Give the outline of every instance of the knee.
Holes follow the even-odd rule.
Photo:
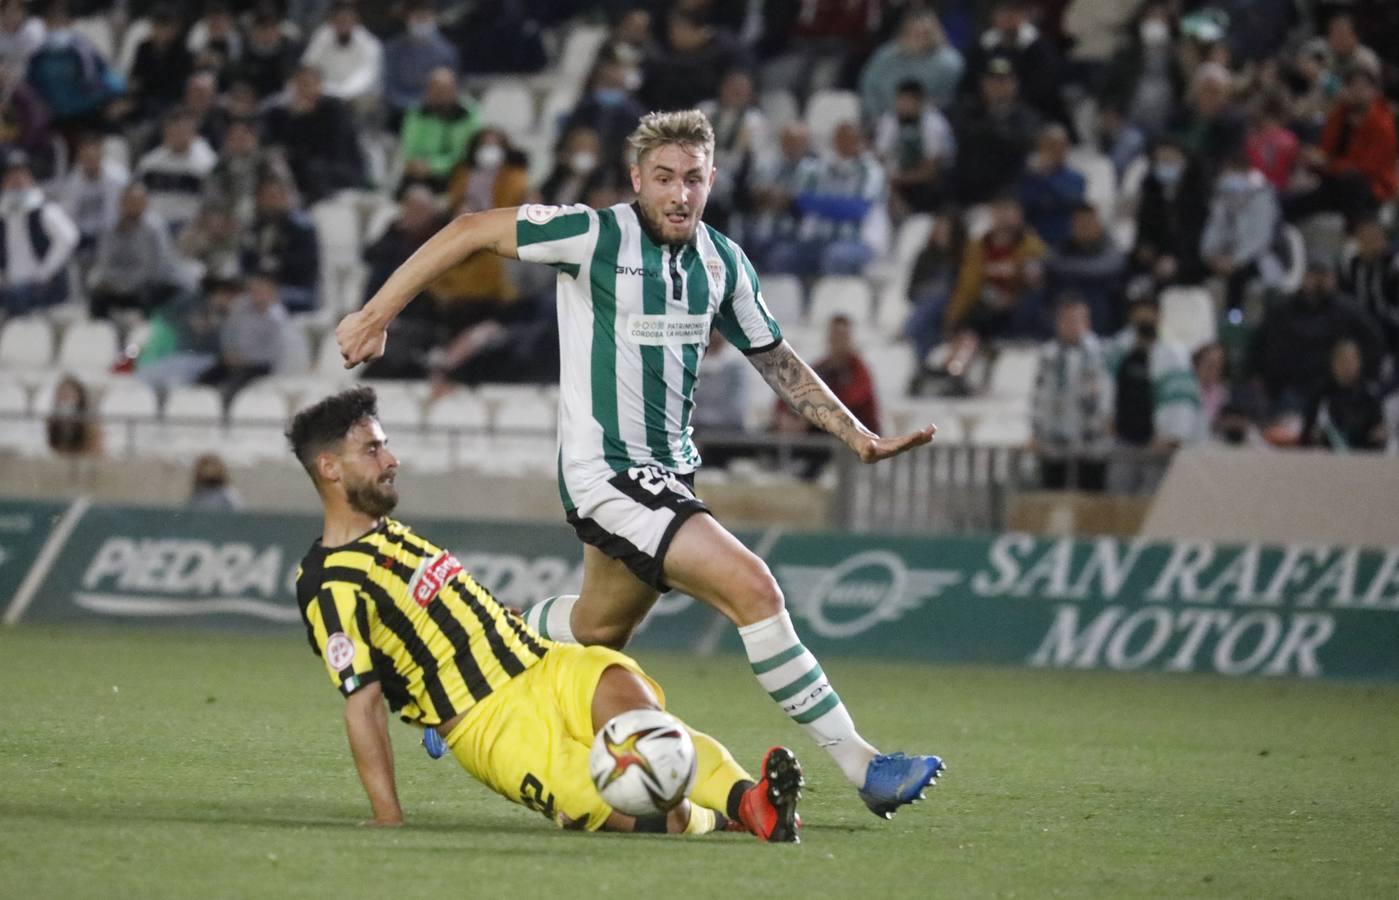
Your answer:
[[[573,629],[574,640],[585,646],[601,646],[620,651],[624,649],[633,633],[635,626],[629,623],[575,623]]]
[[[779,614],[784,610],[785,600],[780,587],[766,564],[757,558],[745,566],[740,574],[740,586],[734,596],[734,611],[739,624],[749,624],[767,619]]]

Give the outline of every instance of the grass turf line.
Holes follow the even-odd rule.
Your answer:
[[[885,823],[865,812],[830,761],[777,713],[738,658],[640,657],[667,690],[672,711],[724,741],[747,766],[775,741],[794,746],[808,770],[804,841],[800,847],[766,847],[741,834],[692,839],[566,834],[475,784],[450,758],[431,763],[406,725],[392,724],[407,828],[390,832],[355,827],[369,813],[344,742],[340,700],[302,640],[184,633],[22,628],[0,632],[0,893],[25,898],[104,896],[305,896],[348,897],[641,895],[918,897],[1393,896],[1399,887],[1399,787],[1392,764],[1399,741],[1399,688],[1090,673],[1054,673],[822,660],[865,733],[885,748],[944,754],[952,771],[924,803]]]

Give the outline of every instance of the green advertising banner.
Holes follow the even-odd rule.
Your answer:
[[[67,505],[62,503],[0,500],[0,616],[5,615],[17,596],[23,582],[40,554],[44,544]]]
[[[81,517],[62,551],[62,564],[53,566],[23,620],[37,622],[93,621],[144,626],[175,625],[235,629],[300,628],[294,588],[299,561],[321,530],[320,518],[312,515],[236,514],[94,505]],[[452,551],[475,576],[507,605],[522,608],[557,594],[578,592],[582,579],[582,546],[567,525],[468,522],[426,519],[409,522],[415,531]],[[645,647],[689,649],[696,633],[710,630],[714,614],[688,597],[672,595],[660,600],[639,636]]]
[[[1189,542],[1150,544],[1109,538],[1046,540],[1013,533],[996,538],[927,539],[794,533],[781,539],[768,557],[807,645],[818,654],[845,654],[954,662],[1025,664],[1033,667],[1217,673],[1227,675],[1276,675],[1399,678],[1399,547],[1383,551],[1317,546],[1270,547]]]
[[[748,533],[740,536],[765,557],[782,586],[804,641],[820,656],[854,655],[941,662],[1001,663],[1039,667],[1315,677],[1399,678],[1399,549],[1136,542],[1109,538],[1046,540],[1018,534],[940,539],[868,535]],[[73,517],[71,532],[24,610],[23,621],[120,623],[138,626],[299,629],[293,586],[297,563],[321,527],[314,516],[250,514],[233,515],[94,505]],[[419,520],[412,527],[449,550],[503,601],[519,609],[555,594],[576,592],[581,582],[582,547],[566,525]],[[741,649],[735,631],[706,607],[683,595],[669,595],[650,614],[634,646],[708,652]],[[0,504],[0,584],[11,598],[29,570],[62,506],[37,504]]]

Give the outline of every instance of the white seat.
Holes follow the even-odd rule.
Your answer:
[[[486,125],[500,128],[513,138],[524,137],[533,131],[535,124],[535,106],[534,97],[530,90],[517,82],[507,81],[497,81],[486,89],[479,106],[479,118]]]
[[[911,350],[906,347],[887,345],[882,347],[869,347],[862,355],[869,367],[875,384],[877,398],[881,405],[905,396],[914,366]]]
[[[982,446],[1015,447],[1026,446],[1031,436],[1031,429],[1028,415],[1024,413],[1008,413],[984,416],[977,422],[970,435],[971,443]]]
[[[0,333],[0,368],[16,370],[38,370],[48,368],[54,357],[54,335],[50,323],[41,316],[31,315],[8,320]]]
[[[0,378],[0,417],[12,418],[26,416],[29,411],[29,392],[22,383],[10,379]]]
[[[817,281],[812,291],[808,321],[814,326],[825,327],[831,317],[838,314],[846,314],[858,327],[872,322],[873,298],[868,282],[864,279],[856,276],[825,276]]]
[[[212,387],[197,385],[183,385],[172,388],[167,397],[164,410],[164,418],[168,421],[201,421],[218,420],[222,418],[223,405],[220,393]]]
[[[122,37],[121,44],[117,58],[115,62],[118,69],[123,75],[129,76],[139,47],[150,35],[152,31],[152,24],[149,18],[140,18],[129,23]]]
[[[105,160],[115,163],[125,170],[129,171],[132,157],[130,146],[125,137],[121,135],[109,135],[103,139],[103,156]]]
[[[139,378],[129,377],[122,377],[110,381],[105,388],[99,401],[98,408],[102,416],[107,417],[153,420],[158,416],[158,398],[154,389],[147,383]]]
[[[1284,237],[1288,245],[1290,258],[1287,271],[1282,274],[1280,283],[1273,285],[1286,294],[1292,294],[1300,289],[1308,262],[1308,246],[1299,228],[1289,224],[1284,227]]]
[[[158,424],[136,429],[134,442],[138,452],[162,458],[184,460],[199,453],[223,451],[226,440],[222,419],[223,402],[220,393],[210,386],[185,385],[172,388],[166,399],[162,421]]]
[[[85,375],[102,374],[110,371],[120,351],[118,330],[111,321],[98,319],[73,323],[65,331],[60,348],[57,363],[60,368]]]
[[[286,395],[271,384],[258,383],[241,391],[234,396],[229,406],[229,421],[238,424],[254,423],[282,425],[287,417],[288,409]]]
[[[487,447],[487,433],[490,423],[490,410],[486,402],[474,393],[465,389],[455,391],[435,401],[427,408],[426,421],[430,434],[444,442],[447,460],[451,467],[479,468]]]
[[[770,315],[784,328],[789,325],[796,325],[804,321],[803,304],[803,292],[801,284],[797,277],[790,275],[773,275],[762,278],[760,287],[761,295],[768,308]]]
[[[774,133],[780,132],[783,127],[801,118],[797,101],[791,92],[785,89],[776,89],[763,92],[760,98],[760,108],[768,120]]]
[[[803,324],[798,324],[783,329],[784,340],[797,354],[809,363],[813,363],[825,355],[827,327]]]
[[[302,322],[292,320],[285,323],[283,334],[284,345],[282,354],[275,368],[275,372],[280,375],[292,375],[307,374],[311,371],[312,347],[307,329]]]
[[[1146,156],[1139,156],[1131,162],[1123,172],[1118,188],[1116,216],[1130,218],[1135,216],[1140,198],[1143,184],[1151,168],[1150,158]]]
[[[1023,400],[1029,398],[1033,392],[1038,366],[1038,351],[1032,347],[1005,347],[999,351],[991,371],[990,392],[993,397],[1017,400]]]
[[[1116,172],[1111,160],[1104,154],[1089,147],[1077,147],[1069,152],[1068,166],[1083,175],[1086,181],[1085,199],[1097,208],[1103,222],[1113,221],[1116,211],[1117,183]]]
[[[374,388],[378,402],[379,420],[387,431],[391,428],[418,430],[423,425],[426,388],[421,382],[388,381],[375,380],[361,382]],[[396,439],[398,435],[390,434],[391,439]]]
[[[552,87],[545,96],[539,113],[538,130],[551,148],[561,136],[564,124],[578,102],[580,83],[561,83]]]
[[[112,24],[110,20],[103,14],[84,17],[74,20],[72,24],[73,29],[85,37],[105,60],[112,60],[116,52],[116,48]]]
[[[587,80],[594,61],[601,46],[607,37],[607,29],[601,26],[575,25],[568,29],[559,57],[557,78],[552,80],[562,84],[583,84]]]
[[[512,474],[551,472],[556,468],[556,443],[557,408],[544,395],[532,389],[527,393],[520,393],[513,397],[500,400],[495,409],[492,435],[482,461],[484,470]]]
[[[225,453],[241,462],[254,462],[267,459],[285,458],[286,452],[283,436],[288,408],[285,394],[274,385],[261,381],[244,389],[234,396],[229,406],[229,423]]]
[[[1207,288],[1178,286],[1165,289],[1160,294],[1160,329],[1162,338],[1179,343],[1192,352],[1199,347],[1216,340],[1217,325],[1212,296]]]
[[[861,120],[861,111],[858,95],[850,91],[823,89],[815,92],[808,101],[805,116],[805,120],[811,133],[813,147],[819,152],[825,151],[838,124],[849,121],[858,124]]]

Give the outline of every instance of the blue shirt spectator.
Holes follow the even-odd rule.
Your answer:
[[[1105,232],[1097,210],[1092,204],[1082,203],[1073,211],[1068,239],[1052,253],[1047,264],[1048,288],[1051,297],[1060,298],[1067,294],[1079,296],[1089,309],[1093,330],[1098,333],[1114,333],[1123,325],[1122,295],[1127,264],[1126,254]]]
[[[416,104],[424,94],[431,73],[441,66],[456,72],[460,69],[459,52],[442,34],[437,25],[435,10],[429,2],[410,3],[406,11],[406,30],[386,43],[384,50],[384,95],[389,108],[396,113],[402,113]]]
[[[1068,237],[1070,218],[1085,196],[1086,182],[1084,176],[1067,166],[1067,158],[1070,147],[1069,135],[1062,126],[1055,124],[1045,127],[1040,133],[1037,150],[1030,158],[1019,183],[1018,194],[1028,222],[1049,245],[1058,246]]]
[[[930,102],[939,108],[946,107],[954,97],[964,69],[964,62],[960,53],[948,43],[937,17],[930,12],[916,12],[908,15],[902,24],[898,37],[880,47],[866,65],[860,77],[860,90],[863,112],[868,121],[873,121],[892,109],[898,85],[910,80],[918,82]]]

